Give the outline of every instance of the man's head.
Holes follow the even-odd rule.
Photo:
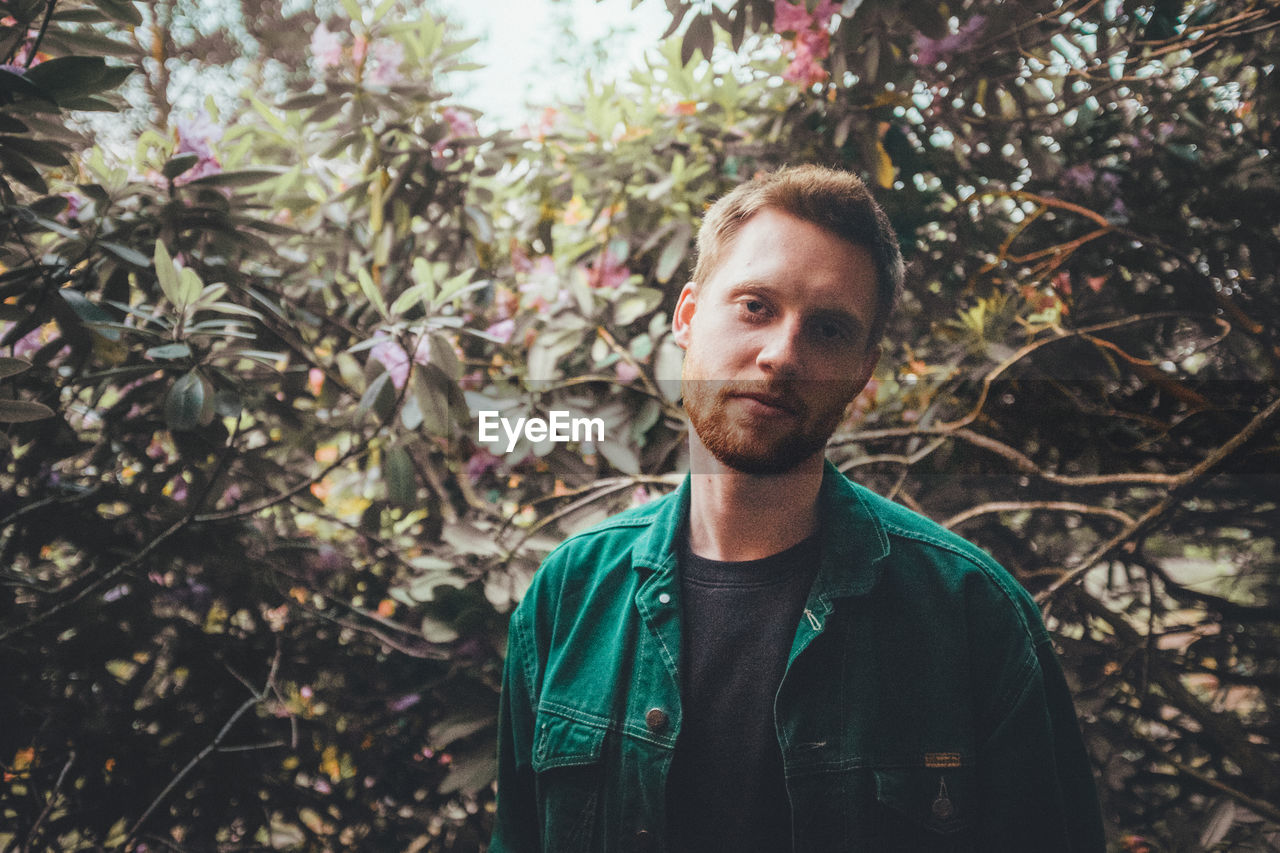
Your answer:
[[[727,467],[755,475],[788,472],[804,461],[816,461],[848,404],[866,383],[879,356],[879,340],[901,280],[901,260],[892,230],[860,181],[851,175],[803,166],[760,178],[727,195],[708,212],[699,241],[700,256],[695,279],[682,290],[673,320],[674,339],[686,350],[682,392],[697,442]]]
[[[812,165],[785,168],[753,178],[719,199],[705,214],[697,239],[697,259],[693,280],[700,283],[708,280],[745,222],[764,208],[773,208],[819,226],[848,242],[867,249],[876,268],[877,292],[875,318],[869,331],[868,346],[879,343],[892,310],[901,292],[904,270],[897,237],[887,217],[859,178],[850,173]]]

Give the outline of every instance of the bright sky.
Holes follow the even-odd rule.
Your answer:
[[[515,128],[531,115],[526,105],[547,105],[558,98],[567,99],[584,85],[583,78],[589,63],[580,62],[599,41],[608,55],[603,74],[615,79],[640,62],[647,48],[656,46],[670,19],[664,4],[655,0],[645,0],[632,10],[632,0],[486,0],[482,3],[464,0],[439,0],[438,7],[461,26],[466,37],[483,39],[463,56],[487,67],[461,76],[466,89],[457,91],[463,101],[484,111],[496,124]],[[569,41],[558,24],[558,19],[569,19],[577,43]]]

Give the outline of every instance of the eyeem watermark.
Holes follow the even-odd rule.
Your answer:
[[[604,422],[602,418],[572,417],[569,411],[550,410],[547,417],[511,418],[504,417],[496,410],[478,411],[478,438],[481,443],[494,444],[500,440],[499,429],[507,437],[507,454],[513,451],[522,437],[533,443],[548,441],[560,443],[604,440]]]

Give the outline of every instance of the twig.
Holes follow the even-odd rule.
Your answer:
[[[57,0],[49,0],[40,28],[26,56],[24,67],[30,69],[45,36],[54,13],[55,8],[57,4]]]
[[[1171,758],[1163,758],[1177,771],[1229,797],[1252,812],[1273,822],[1280,823],[1280,809],[1262,800],[1250,796],[1200,771]]]
[[[265,683],[261,690],[251,694],[231,716],[219,731],[212,741],[187,763],[150,804],[130,829],[125,840],[125,846],[135,838],[152,814],[185,777],[207,756],[220,748],[221,744],[238,720],[253,707],[265,700],[272,691],[281,658],[281,652],[278,646]]]
[[[1045,511],[1070,512],[1085,515],[1096,515],[1108,517],[1126,524],[1133,524],[1133,518],[1122,511],[1110,508],[1063,501],[1009,501],[983,503],[955,515],[941,523],[943,527],[951,528],[980,515],[1004,512],[1029,511]]]
[[[1176,481],[1166,496],[1089,555],[1036,596],[1037,602],[1043,605],[1067,585],[1074,583],[1112,552],[1155,525],[1160,518],[1176,506],[1180,499],[1180,494],[1187,488],[1205,478],[1238,449],[1257,434],[1280,410],[1280,397],[1277,397],[1239,432],[1195,466],[1177,476]]]
[[[71,750],[67,760],[62,769],[48,798],[46,805],[32,826],[22,847],[23,853],[28,853],[31,849],[36,840],[41,826],[51,812],[58,799],[60,790],[76,758],[76,752]]]

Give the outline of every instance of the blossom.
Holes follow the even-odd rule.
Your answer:
[[[198,157],[195,165],[183,173],[175,183],[185,183],[221,172],[220,162],[214,153],[213,144],[222,139],[223,131],[203,109],[193,117],[180,116],[175,123],[178,144],[175,151],[176,155],[193,154]]]
[[[794,3],[783,0],[775,0],[774,30],[781,33],[794,32],[796,38],[784,42],[784,48],[793,51],[793,58],[783,75],[784,79],[806,88],[826,80],[829,75],[820,62],[830,54],[830,23],[838,11],[836,5],[828,0],[821,0],[812,14],[808,12],[804,0]]]
[[[373,63],[372,69],[366,76],[368,82],[378,85],[390,86],[401,81],[403,78],[400,72],[400,67],[406,57],[403,45],[396,41],[388,39],[374,41],[371,51]]]
[[[629,280],[631,275],[630,271],[612,251],[606,248],[587,268],[589,286],[593,288],[614,289],[624,284]]]
[[[449,125],[451,134],[458,137],[473,137],[478,135],[477,125],[472,115],[458,108],[447,106],[441,110],[441,115]]]
[[[912,62],[919,67],[931,67],[948,60],[955,54],[972,49],[986,25],[986,17],[982,15],[973,15],[954,33],[949,34],[940,39],[931,39],[918,32],[914,40],[915,57]]]
[[[380,333],[375,337],[377,341],[370,350],[370,357],[382,364],[390,375],[393,385],[398,389],[403,388],[408,379],[410,367],[410,358],[398,342],[386,334]],[[421,364],[428,364],[430,356],[430,343],[428,337],[424,336],[418,341],[412,361]]]
[[[316,28],[312,35],[311,42],[311,52],[321,70],[340,65],[342,61],[343,49],[339,36],[329,31],[325,24],[321,23]]]
[[[829,33],[824,30],[806,30],[798,35],[797,39],[791,43],[795,56],[783,75],[784,79],[806,88],[827,80],[828,72],[819,62],[829,54]]]
[[[629,384],[639,378],[641,374],[640,370],[632,363],[624,360],[619,360],[615,366],[615,374],[619,382],[625,384]]]
[[[830,0],[821,0],[811,15],[807,10],[805,0],[793,3],[786,0],[775,0],[773,29],[777,32],[794,32],[798,33],[811,29],[825,29],[838,11],[836,4]]]
[[[466,461],[466,473],[469,479],[473,484],[477,483],[488,473],[496,469],[501,462],[501,458],[484,448],[480,448]]]
[[[491,325],[486,329],[486,333],[499,341],[500,343],[505,344],[509,342],[515,330],[515,323],[513,319],[508,318],[499,321]]]

